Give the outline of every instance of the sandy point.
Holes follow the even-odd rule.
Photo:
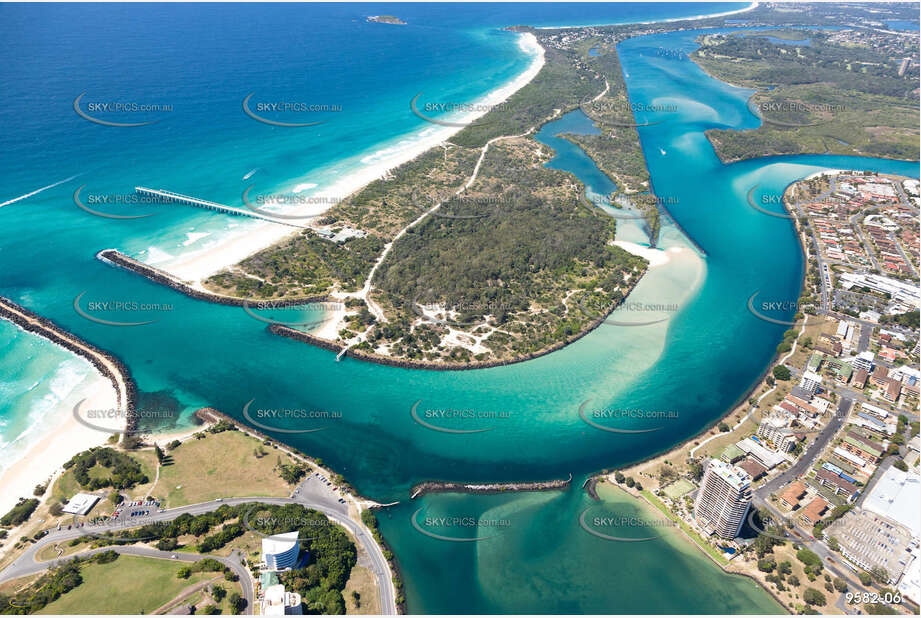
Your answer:
[[[688,250],[683,247],[673,247],[666,249],[654,248],[649,246],[627,241],[623,241],[617,240],[613,244],[634,255],[645,258],[649,263],[649,268],[653,268],[667,264],[671,258],[671,254],[681,253]]]

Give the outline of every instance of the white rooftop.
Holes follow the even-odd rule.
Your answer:
[[[708,465],[708,469],[710,469],[737,490],[741,491],[750,485],[751,477],[741,468],[718,459],[710,459]]]
[[[921,475],[914,472],[904,472],[891,465],[878,481],[867,496],[863,504],[863,508],[884,516],[897,522],[910,529],[915,537],[921,536],[921,518],[917,512],[921,503]]]
[[[289,550],[298,543],[298,538],[299,532],[296,530],[286,533],[273,535],[262,539],[262,549],[263,555],[268,554],[280,554]]]
[[[63,512],[71,514],[86,515],[92,508],[100,498],[95,495],[82,493],[78,493],[69,500],[66,506],[63,507]]]
[[[748,436],[735,444],[742,450],[752,456],[762,464],[771,469],[786,461],[786,459],[783,454],[771,450],[758,443]]]

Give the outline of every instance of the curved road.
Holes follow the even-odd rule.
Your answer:
[[[31,546],[13,562],[0,572],[0,582],[33,574],[55,566],[59,561],[39,562],[35,556],[45,547],[92,533],[123,531],[130,528],[157,522],[170,521],[183,514],[197,515],[215,510],[224,504],[233,505],[256,503],[276,505],[297,504],[319,511],[351,532],[370,557],[372,571],[377,581],[383,615],[396,615],[395,592],[389,566],[379,546],[366,528],[348,517],[348,505],[336,502],[327,497],[322,497],[309,485],[320,483],[310,476],[297,489],[295,495],[304,492],[299,498],[266,498],[256,497],[224,499],[174,508],[148,515],[134,525],[122,520],[107,524],[92,527],[92,532],[86,526],[69,529],[53,530]],[[162,558],[169,558],[175,554],[178,560],[193,561],[206,557],[218,559],[240,576],[248,606],[247,611],[251,612],[254,601],[253,586],[249,572],[239,561],[239,555],[233,559],[188,553],[166,552],[135,546],[110,546],[76,555],[90,555],[99,551],[114,549],[119,553]]]

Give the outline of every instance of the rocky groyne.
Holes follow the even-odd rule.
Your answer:
[[[8,320],[24,330],[38,335],[87,360],[105,377],[111,382],[116,392],[118,409],[130,411],[126,414],[126,435],[136,429],[137,416],[129,413],[137,407],[137,391],[136,386],[126,365],[113,355],[99,349],[61,327],[52,321],[40,316],[4,297],[0,297],[0,318]]]
[[[429,493],[460,493],[483,494],[493,494],[509,492],[526,492],[559,490],[567,488],[572,483],[572,474],[566,479],[532,482],[475,483],[468,483],[437,481],[427,481],[413,485],[410,491],[411,500]]]
[[[224,305],[242,307],[264,303],[271,303],[278,306],[290,306],[300,303],[319,302],[331,300],[324,296],[278,299],[248,299],[224,295],[200,289],[164,271],[136,260],[114,249],[105,249],[96,254],[97,259],[110,265],[134,272],[154,282],[171,288],[189,297]]]

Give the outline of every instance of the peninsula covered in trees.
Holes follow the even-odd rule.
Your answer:
[[[531,31],[545,49],[545,63],[534,79],[506,101],[441,144],[389,172],[329,209],[318,223],[334,233],[347,228],[364,232],[338,241],[308,229],[258,253],[205,281],[206,287],[221,294],[260,299],[330,296],[344,303],[336,330],[326,337],[369,358],[400,359],[458,368],[468,363],[514,362],[560,347],[587,332],[624,299],[646,270],[647,261],[615,245],[615,221],[586,199],[584,185],[571,174],[545,167],[555,153],[534,136],[544,124],[581,108],[597,128],[597,135],[563,135],[584,149],[619,188],[610,201],[636,206],[646,213],[652,238],[658,230],[657,198],[649,192],[648,176],[615,47],[594,50],[590,39],[561,46],[557,32]]]

